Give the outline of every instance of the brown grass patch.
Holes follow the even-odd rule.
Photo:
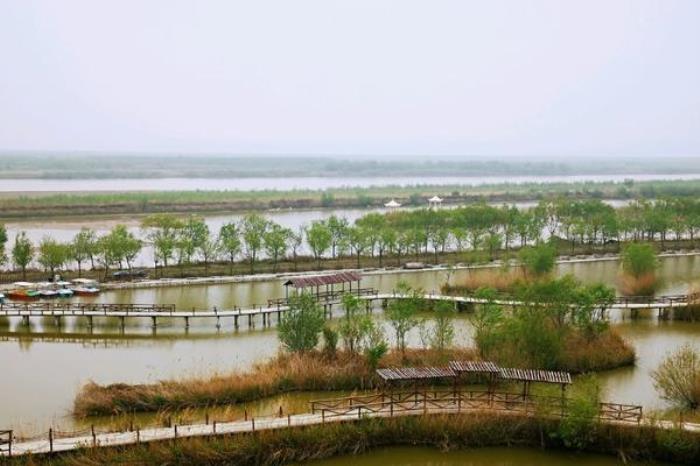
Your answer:
[[[453,285],[444,284],[441,288],[442,292],[446,294],[459,294],[472,293],[481,288],[492,288],[500,292],[506,292],[511,291],[517,286],[525,283],[527,279],[521,268],[510,270],[483,270],[470,273],[461,283]]]
[[[163,381],[152,384],[122,384],[100,385],[91,382],[83,386],[74,402],[74,414],[80,416],[121,414],[125,413],[183,409],[245,402],[255,400],[290,391],[310,391],[372,389],[379,382],[363,356],[340,351],[333,359],[317,351],[305,354],[281,354],[271,360],[255,365],[250,371],[213,376],[205,379],[195,378],[178,381]],[[441,365],[452,359],[474,359],[477,353],[470,349],[453,349],[440,353],[429,350],[408,350],[404,356],[397,352],[390,352],[380,362],[380,366]]]
[[[577,373],[606,370],[634,364],[635,360],[635,352],[632,346],[614,330],[609,329],[592,339],[587,338],[579,332],[570,334],[566,339],[560,364],[569,371]]]
[[[650,272],[637,277],[624,273],[620,275],[619,280],[620,288],[623,294],[627,296],[650,296],[654,295],[658,284],[658,280],[654,272]]]

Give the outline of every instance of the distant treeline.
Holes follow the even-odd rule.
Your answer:
[[[0,258],[5,258],[5,244],[10,242],[10,262],[23,272],[36,260],[43,269],[52,272],[75,263],[80,269],[83,263],[97,264],[106,271],[115,267],[130,267],[146,242],[153,246],[155,266],[179,265],[228,261],[232,264],[241,260],[248,262],[251,273],[262,258],[272,262],[274,271],[280,261],[290,258],[296,263],[303,243],[307,245],[320,269],[322,259],[341,256],[356,257],[359,268],[362,257],[378,257],[380,267],[385,256],[398,258],[408,254],[416,256],[443,253],[447,251],[466,252],[481,251],[493,260],[495,252],[537,244],[556,238],[570,242],[572,251],[576,245],[590,245],[637,241],[665,241],[669,238],[694,240],[700,230],[700,201],[693,198],[671,198],[655,201],[637,200],[617,209],[599,200],[573,200],[561,198],[555,200],[545,200],[531,208],[520,208],[510,205],[496,207],[483,203],[448,209],[422,209],[366,214],[351,224],[346,218],[335,216],[312,222],[295,232],[257,213],[248,214],[239,222],[226,223],[218,232],[212,232],[202,218],[194,216],[181,217],[171,214],[150,215],[141,222],[143,236],[139,238],[120,224],[107,234],[99,238],[92,229],[85,228],[67,245],[46,236],[37,247],[21,231],[11,243],[4,228],[0,226]]]
[[[221,212],[279,209],[328,208],[355,208],[382,207],[392,197],[406,207],[426,207],[428,199],[436,194],[443,198],[444,204],[456,205],[461,204],[541,201],[564,196],[572,200],[595,199],[654,199],[668,197],[700,197],[700,180],[667,180],[636,182],[632,180],[620,182],[535,183],[509,184],[496,184],[476,186],[452,185],[443,186],[427,185],[329,189],[324,191],[304,190],[279,191],[273,190],[249,191],[176,191],[154,192],[41,194],[24,195],[0,194],[0,218],[16,218],[113,214],[131,214]]]
[[[137,155],[73,154],[5,153],[0,155],[0,178],[56,179],[200,177],[205,178],[319,176],[345,177],[350,176],[388,177],[395,176],[462,176],[541,175],[677,174],[700,173],[700,158],[648,159],[622,159],[600,158],[593,163],[589,157],[576,160],[495,160],[460,157],[409,156],[405,157],[309,156],[232,156],[210,155]]]

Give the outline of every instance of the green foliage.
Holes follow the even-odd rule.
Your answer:
[[[331,230],[324,221],[313,221],[310,226],[306,228],[305,232],[307,238],[307,242],[314,256],[318,263],[325,252],[331,247],[333,238]]]
[[[700,405],[700,352],[689,344],[685,344],[674,352],[667,355],[661,363],[651,374],[655,387],[660,393],[662,398],[682,408],[697,409]]]
[[[556,249],[551,245],[541,243],[535,246],[523,248],[519,253],[519,257],[527,273],[537,276],[542,276],[551,272],[554,267],[556,259]]]
[[[184,227],[184,221],[171,214],[155,214],[147,217],[142,221],[141,226],[142,230],[146,231],[146,238],[152,244],[154,252],[154,261],[162,264],[167,267],[169,261],[173,258],[177,244],[180,230]]]
[[[277,223],[271,222],[264,236],[264,247],[267,255],[273,262],[273,271],[276,271],[278,260],[286,254],[289,242],[293,232],[288,228],[283,227]]]
[[[4,224],[0,224],[0,267],[6,262],[7,258],[5,250],[5,247],[8,240],[7,230]]]
[[[23,278],[26,278],[26,271],[27,267],[31,262],[34,256],[34,248],[31,242],[27,237],[26,232],[22,231],[16,235],[14,245],[12,251],[12,255],[13,263],[22,270]]]
[[[245,255],[250,264],[250,271],[254,273],[254,268],[258,255],[264,244],[264,236],[269,224],[268,220],[256,213],[246,215],[241,221],[240,228]]]
[[[622,265],[624,272],[636,278],[638,278],[646,274],[654,273],[658,265],[658,258],[654,246],[647,243],[630,243],[623,248],[622,257]]]
[[[75,236],[69,247],[70,258],[76,262],[78,266],[78,271],[80,276],[82,269],[82,263],[89,259],[92,261],[96,253],[97,241],[97,236],[94,230],[86,227],[83,227]]]
[[[69,259],[70,251],[69,246],[58,242],[49,237],[44,237],[40,243],[38,250],[38,262],[45,270],[50,271],[51,275],[53,276],[56,269],[60,269]]]
[[[454,339],[455,332],[454,327],[454,320],[456,312],[452,303],[440,301],[435,306],[434,313],[434,324],[432,328],[432,333],[429,338],[430,346],[434,349],[441,353],[451,346]]]
[[[290,298],[290,309],[283,314],[278,329],[278,337],[288,351],[295,352],[306,352],[315,348],[319,341],[319,336],[322,331],[324,324],[323,310],[318,304],[313,296],[309,294],[303,294]]]
[[[388,305],[386,313],[386,317],[395,333],[396,346],[401,352],[405,354],[406,345],[406,334],[419,323],[416,318],[417,312],[423,308],[424,304],[421,291],[412,289],[407,283],[402,281],[398,284],[396,292],[405,296],[405,299],[400,299],[392,300]]]
[[[222,224],[219,234],[219,239],[222,251],[227,254],[231,265],[235,260],[236,256],[240,253],[242,244],[241,239],[240,232],[237,224],[233,222]]]
[[[324,351],[325,354],[333,358],[336,355],[338,339],[339,335],[337,331],[328,326],[324,326],[323,329]]]
[[[567,448],[583,450],[593,443],[597,435],[599,406],[601,389],[597,379],[593,376],[579,377],[570,389],[566,402],[566,410],[567,414],[560,423],[554,435],[560,439]]]
[[[493,289],[478,289],[476,296],[486,300],[486,304],[478,306],[473,318],[475,330],[475,341],[483,357],[496,360],[502,363],[516,366],[551,369],[561,368],[564,357],[564,342],[573,334],[582,335],[592,341],[608,328],[599,309],[614,299],[614,292],[609,288],[599,285],[587,286],[580,283],[571,276],[566,276],[561,278],[535,282],[524,286],[517,292],[514,298],[527,304],[512,313],[504,313],[494,301],[497,297]]]

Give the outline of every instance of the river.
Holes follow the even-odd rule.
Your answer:
[[[14,319],[0,319],[0,365],[2,369],[0,426],[30,433],[47,430],[50,425],[71,429],[77,424],[69,414],[76,391],[89,379],[99,383],[126,382],[151,382],[159,379],[205,376],[215,372],[249,368],[253,363],[274,355],[279,349],[275,328],[233,331],[233,322],[223,320],[221,330],[217,332],[210,319],[192,319],[190,330],[184,330],[182,322],[162,319],[154,336],[149,322],[128,319],[125,335],[121,335],[116,321],[98,322],[92,334],[88,333],[84,320],[68,319],[59,330],[50,319],[34,322],[28,330]],[[611,317],[617,330],[635,346],[639,359],[636,366],[607,372],[600,375],[609,401],[641,404],[647,409],[665,409],[653,388],[649,373],[667,352],[686,342],[697,343],[700,339],[700,323],[658,321],[655,315],[642,313],[639,319],[617,313]],[[99,302],[132,303],[175,303],[180,308],[228,308],[265,302],[270,297],[281,297],[283,293],[280,280],[258,282],[107,291],[95,299]],[[660,273],[663,282],[658,292],[662,294],[682,292],[693,288],[700,277],[700,256],[683,256],[662,259]],[[446,271],[429,271],[366,275],[362,285],[385,291],[393,290],[400,279],[430,291],[437,290],[447,277]],[[585,282],[616,283],[618,266],[615,260],[558,265],[558,274],[572,273]],[[472,327],[467,313],[460,313],[456,320],[456,342],[466,346],[471,344]],[[458,270],[451,275],[451,282],[457,283],[475,270]],[[410,334],[410,345],[420,345],[419,331]],[[291,397],[280,403],[288,407],[297,402]],[[383,322],[382,312],[376,309],[375,316]]]
[[[452,185],[473,186],[500,184],[546,183],[603,182],[619,182],[629,179],[637,181],[668,180],[688,180],[700,178],[700,174],[632,174],[533,176],[435,176],[335,177],[237,178],[230,179],[208,178],[94,179],[0,179],[0,192],[11,193],[58,192],[116,192],[139,191],[189,191],[200,190],[213,191],[314,190],[323,190],[331,188],[435,185]]]

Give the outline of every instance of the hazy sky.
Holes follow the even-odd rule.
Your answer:
[[[562,155],[700,156],[700,1],[644,0],[527,1],[291,0],[276,1],[70,0],[1,0],[0,5],[0,149],[272,153],[467,154],[489,156]]]

